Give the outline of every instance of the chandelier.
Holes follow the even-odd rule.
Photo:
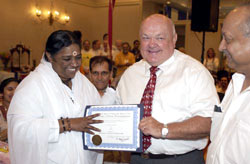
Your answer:
[[[41,10],[39,6],[38,8],[38,5],[36,5],[35,12],[36,17],[40,20],[43,21],[43,20],[47,20],[49,21],[49,25],[53,25],[53,24],[55,21],[61,24],[67,24],[69,22],[70,18],[66,13],[63,14],[56,10],[54,10],[54,7],[53,0],[51,0],[50,10]]]

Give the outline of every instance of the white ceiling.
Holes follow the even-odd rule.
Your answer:
[[[192,4],[192,0],[145,0],[146,1],[150,1],[155,3],[164,5],[165,3],[166,5],[168,1],[172,2],[169,5],[180,10],[191,11]],[[250,0],[219,0],[220,2],[220,6],[219,11],[220,9],[220,13],[219,17],[222,18],[231,10],[237,6],[244,3],[249,2],[250,2]]]

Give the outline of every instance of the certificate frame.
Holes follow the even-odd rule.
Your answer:
[[[102,116],[102,113],[107,112],[116,113],[123,112],[133,113],[133,118],[133,122],[129,130],[131,132],[132,136],[130,136],[132,141],[129,143],[124,144],[122,143],[111,143],[105,142],[105,140],[99,145],[97,145],[93,144],[92,139],[93,135],[83,132],[83,146],[85,150],[105,150],[120,151],[141,152],[142,152],[142,133],[138,128],[139,123],[143,116],[143,105],[141,104],[132,104],[128,105],[90,105],[86,106],[85,110],[84,117],[97,113],[100,113]],[[101,138],[102,136],[102,132],[95,132],[94,130],[94,133],[100,135]],[[120,127],[121,132],[121,134],[123,129],[128,127]],[[95,126],[98,124],[93,124],[91,125]],[[100,123],[105,125],[105,121],[104,120],[104,123]],[[101,119],[98,117],[96,117],[96,119]]]

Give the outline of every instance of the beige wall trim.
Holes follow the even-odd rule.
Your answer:
[[[65,0],[65,1],[76,4],[81,5],[88,6],[86,7],[98,8],[105,7],[109,6],[109,2],[108,1],[106,2],[98,2],[90,0]],[[126,1],[116,1],[115,6],[123,6],[140,5],[141,3],[141,1],[139,0],[130,0]]]

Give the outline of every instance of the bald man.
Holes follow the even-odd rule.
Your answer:
[[[226,55],[229,67],[234,69],[237,71],[233,76],[231,81],[228,87],[222,102],[215,112],[212,120],[211,139],[211,143],[208,150],[207,160],[207,164],[249,164],[250,160],[250,94],[250,25],[250,4],[246,4],[231,11],[225,19],[223,24],[222,33],[223,38],[218,49]]]
[[[214,105],[218,103],[218,98],[212,77],[205,67],[199,62],[187,55],[175,49],[175,45],[177,40],[177,36],[173,22],[164,15],[155,14],[150,16],[143,21],[140,28],[141,52],[144,59],[134,64],[125,71],[118,85],[117,92],[121,100],[122,104],[136,104],[140,103],[145,89],[150,77],[150,68],[156,68],[156,83],[154,91],[152,106],[151,116],[144,117],[139,124],[139,128],[145,136],[151,136],[151,144],[143,154],[132,153],[131,160],[131,164],[148,164],[152,163],[163,164],[173,164],[177,163],[194,164],[199,164],[204,163],[203,154],[201,150],[207,145],[207,137],[209,134]],[[144,107],[146,112],[149,109]]]

